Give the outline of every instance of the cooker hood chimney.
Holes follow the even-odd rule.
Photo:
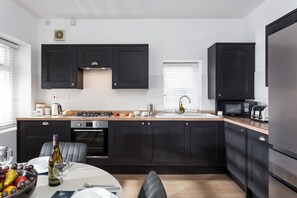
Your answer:
[[[86,65],[79,67],[80,69],[89,70],[102,70],[111,69],[111,66],[109,65],[102,65],[97,63],[99,62],[95,61],[90,64],[92,65]]]

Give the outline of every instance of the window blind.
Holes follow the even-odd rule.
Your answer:
[[[15,79],[16,55],[16,48],[12,47],[15,45],[13,43],[9,43],[8,41],[0,39],[0,88],[1,92],[0,107],[0,129],[2,128],[6,128],[10,126],[15,124],[15,119],[16,113],[13,95],[15,95],[13,93],[15,89],[14,85]]]
[[[198,110],[199,104],[200,92],[201,86],[201,82],[198,67],[198,63],[194,63],[190,62],[191,63],[168,63],[164,64],[163,70],[164,82],[164,110],[178,110],[179,100],[181,96],[186,95],[190,97],[191,102],[190,104],[187,98],[182,98],[182,102],[187,111],[192,110]]]

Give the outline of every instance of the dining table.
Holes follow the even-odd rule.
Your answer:
[[[84,184],[87,183],[102,186],[114,186],[110,188],[105,188],[114,194],[119,198],[124,198],[123,190],[119,182],[109,173],[104,170],[94,166],[88,164],[72,162],[70,164],[69,170],[67,174],[63,179],[63,183],[61,185],[54,187],[50,187],[48,184],[48,174],[42,174],[38,175],[38,178],[36,187],[30,198],[35,198],[48,197],[50,198],[55,192],[60,190],[67,191],[75,191],[74,194],[81,190],[85,189]]]

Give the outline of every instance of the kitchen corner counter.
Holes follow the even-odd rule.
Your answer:
[[[232,117],[228,116],[224,116],[224,121],[230,123],[234,124],[250,129],[267,135],[269,134],[268,129],[268,123],[266,122],[262,122],[253,120],[248,118]]]
[[[52,121],[50,120],[56,121],[87,120],[97,120],[118,121],[223,121],[241,126],[261,133],[268,135],[268,123],[267,123],[256,121],[246,118],[233,117],[227,116],[215,118],[156,118],[156,116],[146,117],[136,116],[138,117],[129,117],[119,116],[113,117],[115,116],[107,117],[89,117],[67,116],[49,116],[31,117],[27,116],[29,117],[20,117],[16,119],[19,121]]]

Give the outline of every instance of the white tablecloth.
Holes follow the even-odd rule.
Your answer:
[[[59,190],[74,191],[78,192],[78,189],[83,189],[84,183],[88,183],[102,185],[114,185],[121,188],[118,190],[111,190],[112,192],[116,192],[116,196],[120,198],[124,198],[122,186],[119,183],[112,175],[105,171],[99,168],[87,164],[75,163],[70,168],[68,175],[64,179],[62,185],[56,187],[52,187],[48,186],[48,175],[38,175],[38,179],[36,188],[30,198],[40,198],[51,197],[55,192]]]

